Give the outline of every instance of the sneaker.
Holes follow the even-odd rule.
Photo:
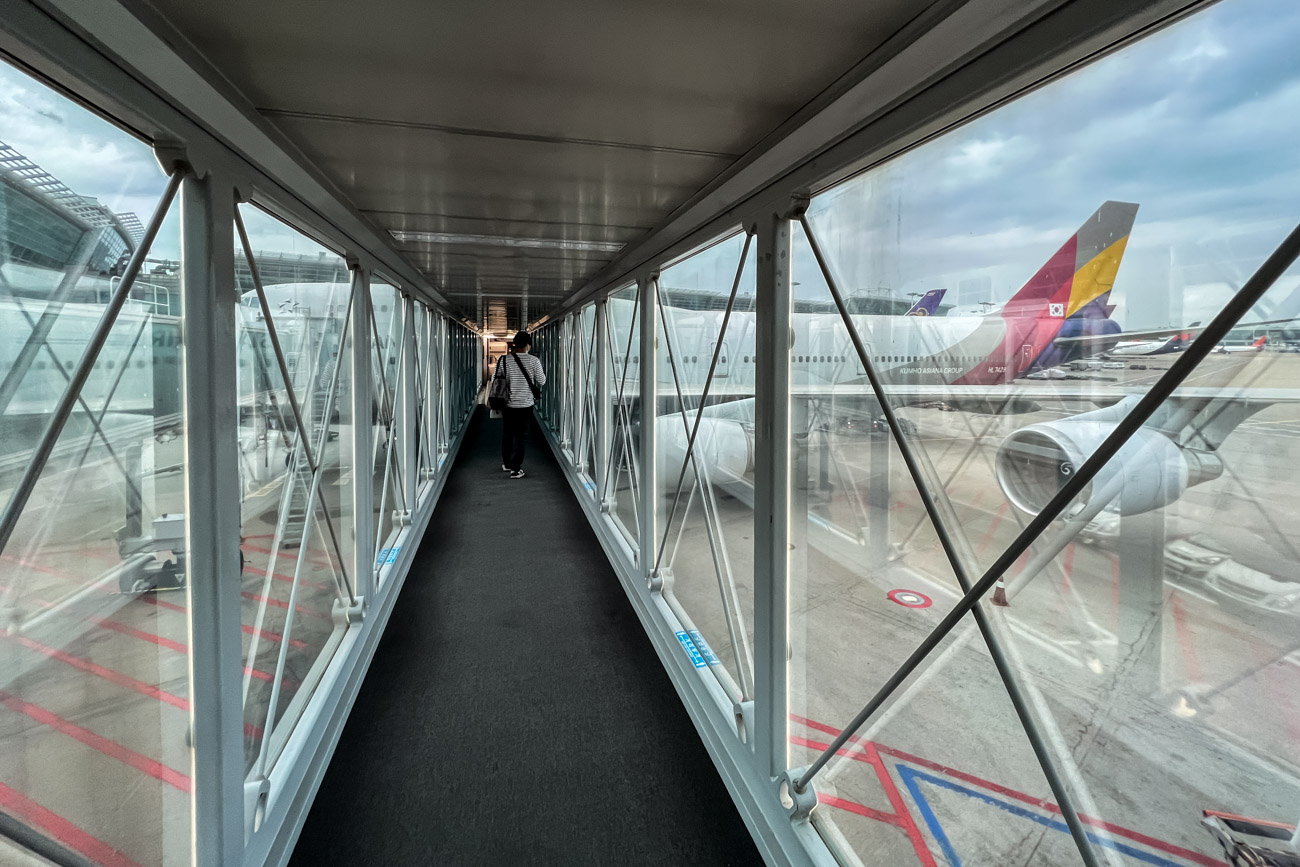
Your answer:
[[[510,479],[519,479],[525,477],[525,472],[521,469],[510,471]]]
[[[503,463],[501,466],[502,471],[507,472],[511,472],[510,468],[505,464]]]

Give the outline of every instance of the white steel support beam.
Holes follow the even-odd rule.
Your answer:
[[[403,293],[401,297],[403,313],[400,390],[394,397],[401,407],[398,430],[398,444],[402,458],[401,472],[402,476],[401,490],[395,493],[399,497],[404,493],[406,498],[401,504],[402,511],[410,513],[417,503],[418,479],[418,454],[416,446],[415,429],[418,413],[418,404],[416,392],[416,339],[415,302],[411,295]]]
[[[638,294],[640,306],[639,387],[638,393],[640,410],[638,462],[640,467],[639,508],[640,525],[638,533],[638,562],[642,576],[648,578],[653,567],[656,548],[657,531],[656,432],[657,399],[656,386],[656,357],[658,342],[658,285],[659,275],[657,271],[638,277]]]
[[[572,335],[572,316],[566,316],[561,321],[556,331],[558,335],[558,353],[560,381],[559,396],[559,425],[561,433],[561,449],[572,449],[571,402],[569,398],[569,392],[572,387],[573,377],[571,348],[573,344]]]
[[[373,481],[374,428],[372,420],[375,399],[371,366],[373,355],[371,320],[370,273],[363,269],[352,269],[352,302],[350,323],[351,353],[352,471],[353,484],[352,497],[354,540],[354,592],[365,607],[369,605],[374,593],[374,506]]]
[[[603,298],[595,302],[595,351],[593,361],[596,367],[594,404],[596,408],[595,446],[595,465],[592,472],[597,498],[601,497],[605,489],[611,428],[610,375],[610,360],[607,334],[608,322],[607,300]]]
[[[766,212],[757,227],[756,316],[754,522],[755,721],[754,746],[759,773],[775,779],[788,768],[787,730],[788,696],[787,682],[790,470],[790,377],[792,330],[792,224],[788,213]]]
[[[439,416],[438,433],[438,459],[447,453],[451,435],[451,425],[450,416],[452,397],[451,393],[452,383],[452,375],[449,367],[450,361],[449,343],[451,326],[449,321],[444,315],[438,314],[436,325],[437,350],[439,361],[440,381],[438,385]]]
[[[242,863],[245,838],[241,606],[239,591],[241,522],[238,414],[237,316],[238,294],[235,281],[233,220],[235,193],[229,182],[211,173],[201,178],[188,177],[183,181],[181,214],[182,260],[181,292],[184,330],[184,408],[186,447],[185,503],[189,634],[190,721],[193,749],[191,755],[193,864],[203,867]],[[248,810],[258,809],[256,793]]]

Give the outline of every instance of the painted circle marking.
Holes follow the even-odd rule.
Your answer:
[[[933,603],[931,598],[923,594],[914,591],[901,589],[895,589],[887,592],[887,597],[897,604],[910,608],[929,608]]]

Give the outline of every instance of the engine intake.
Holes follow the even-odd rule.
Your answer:
[[[1114,430],[1127,408],[1120,405],[1053,422],[1030,425],[1011,434],[1000,445],[996,459],[996,475],[1001,488],[1014,506],[1030,514],[1038,514]],[[1087,505],[1099,492],[1118,489],[1117,503],[1119,514],[1138,514],[1175,502],[1188,487],[1220,476],[1223,464],[1215,454],[1181,447],[1162,432],[1141,427],[1078,495],[1074,503]]]
[[[742,480],[753,468],[752,438],[747,428],[735,419],[700,419],[700,425],[692,455],[697,464],[707,469],[709,481],[714,484],[724,484]],[[661,491],[670,492],[675,490],[686,454],[687,434],[678,416],[657,419],[657,438],[659,453],[657,464]],[[689,488],[694,478],[688,467],[683,483]]]

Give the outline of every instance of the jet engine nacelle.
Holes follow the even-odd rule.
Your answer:
[[[1030,425],[1011,434],[1000,445],[996,460],[996,475],[1003,492],[1016,507],[1032,515],[1040,512],[1116,427],[1127,407],[1117,406],[1057,421]],[[1156,509],[1176,501],[1188,487],[1220,476],[1223,465],[1213,453],[1182,448],[1161,431],[1141,427],[1077,497],[1076,502],[1087,505],[1093,496],[1108,490],[1119,491],[1115,504],[1120,514],[1136,514]]]
[[[742,423],[734,420],[702,418],[692,454],[695,463],[713,484],[725,484],[742,480],[753,468],[752,436]],[[687,448],[688,435],[678,415],[656,419],[656,434],[659,453],[657,463],[661,492],[675,492]],[[692,469],[688,466],[683,483],[688,490],[694,479]]]

